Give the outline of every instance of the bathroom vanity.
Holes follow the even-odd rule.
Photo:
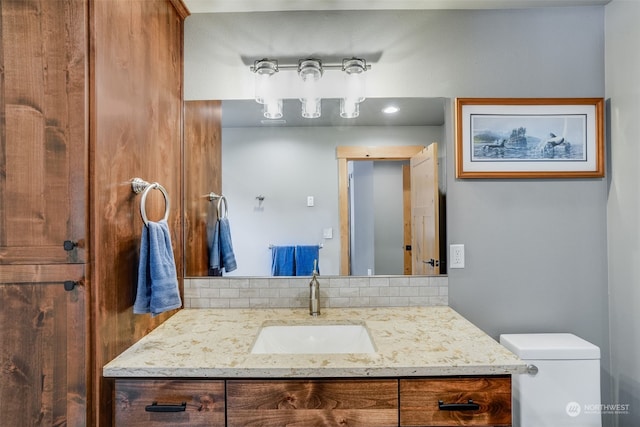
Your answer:
[[[139,426],[163,425],[216,426],[280,426],[289,423],[308,426],[455,426],[511,426],[511,375],[525,372],[526,364],[449,307],[404,307],[395,308],[325,309],[320,317],[310,317],[307,310],[289,309],[200,309],[182,310],[104,367],[104,376],[115,379],[114,417],[116,425]],[[313,353],[306,352],[308,343],[295,341],[283,349],[277,346],[260,353],[251,352],[257,337],[267,326],[283,326],[284,336],[290,335],[286,328],[292,326],[343,326],[363,325],[373,346],[373,351],[339,353],[330,338]],[[329,331],[338,338],[344,332],[338,327]]]

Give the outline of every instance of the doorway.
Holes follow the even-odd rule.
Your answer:
[[[372,160],[348,161],[349,177],[349,202],[351,274],[359,276],[376,275],[396,275],[411,274],[411,258],[410,253],[411,237],[410,206],[406,206],[404,190],[410,191],[408,179],[405,172],[409,162],[405,160],[386,161]]]

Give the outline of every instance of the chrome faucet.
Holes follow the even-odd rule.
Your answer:
[[[320,286],[319,282],[317,278],[317,260],[314,260],[314,266],[312,278],[309,284],[310,289],[309,308],[309,314],[312,316],[316,316],[320,315]]]

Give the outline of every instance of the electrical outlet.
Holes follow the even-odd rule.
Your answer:
[[[457,268],[461,269],[465,267],[464,244],[450,244],[450,259],[449,266],[452,270]]]

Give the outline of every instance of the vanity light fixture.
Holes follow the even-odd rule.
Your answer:
[[[265,58],[254,62],[250,69],[255,75],[255,98],[257,102],[264,105],[263,114],[266,119],[282,119],[282,97],[278,95],[276,76],[283,70],[296,70],[300,79],[299,98],[301,102],[301,115],[306,118],[317,118],[321,116],[321,101],[322,97],[320,83],[322,77],[326,70],[338,70],[344,72],[344,87],[339,90],[344,94],[340,101],[340,116],[344,118],[356,118],[359,114],[359,105],[365,98],[364,73],[372,68],[363,58],[344,58],[341,64],[323,64],[322,60],[313,58],[300,59],[297,65],[291,64],[279,64],[277,60]]]

